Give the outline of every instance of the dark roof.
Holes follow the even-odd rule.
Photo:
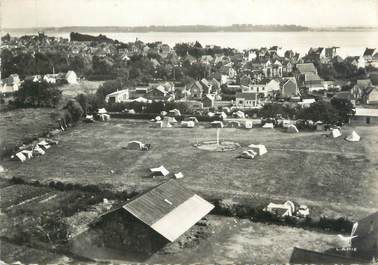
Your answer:
[[[368,261],[357,259],[358,258],[349,257],[338,255],[327,253],[323,253],[294,247],[289,263],[294,264],[333,264],[337,263],[342,264],[360,264],[362,263],[364,264]]]
[[[366,48],[364,52],[363,56],[372,56],[375,50],[375,48]]]
[[[135,216],[146,224],[151,225],[164,216],[179,205],[181,204],[194,195],[194,193],[189,191],[183,188],[176,180],[172,179],[159,185],[134,199],[123,206],[123,208],[129,211]],[[167,203],[163,200],[167,200],[173,204]]]
[[[299,72],[303,74],[304,73],[313,72],[317,72],[317,70],[314,65],[313,63],[306,63],[302,64],[297,64],[296,67],[297,68]]]

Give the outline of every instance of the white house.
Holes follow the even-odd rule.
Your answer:
[[[235,104],[237,108],[247,109],[250,108],[254,108],[259,107],[259,100],[257,94],[258,93],[242,93],[238,92],[240,93],[236,93],[236,97]]]
[[[21,83],[19,76],[16,74],[11,74],[9,77],[2,80],[1,79],[0,86],[0,92],[3,93],[12,93],[18,91]]]
[[[129,89],[122,89],[124,90],[120,90],[107,95],[106,94],[105,101],[108,103],[116,103],[125,102],[129,100]]]

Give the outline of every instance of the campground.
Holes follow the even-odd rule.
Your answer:
[[[325,132],[301,132],[297,134],[290,134],[278,129],[268,129],[256,128],[249,130],[233,128],[221,128],[220,139],[238,142],[242,148],[227,152],[215,152],[200,150],[192,146],[198,142],[215,139],[216,130],[203,124],[195,128],[151,128],[151,122],[136,120],[113,119],[109,122],[88,124],[82,123],[75,127],[58,135],[59,144],[48,150],[46,155],[31,159],[23,163],[12,161],[3,161],[3,165],[8,171],[7,176],[20,178],[27,182],[37,181],[46,185],[55,180],[66,184],[91,185],[116,193],[123,192],[142,191],[159,183],[169,177],[150,178],[149,168],[164,165],[172,174],[181,171],[184,175],[182,182],[206,198],[236,198],[240,197],[263,202],[291,200],[315,208],[320,215],[331,217],[346,217],[354,220],[377,210],[378,200],[378,166],[378,151],[375,147],[378,140],[378,127],[343,127],[343,136],[335,139],[324,136]],[[268,153],[252,161],[235,158],[252,143],[266,145]],[[123,149],[132,139],[151,144],[152,148],[148,151],[130,150]],[[354,129],[361,135],[361,141],[355,143],[347,142],[342,138]]]

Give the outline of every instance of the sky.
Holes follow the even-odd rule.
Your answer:
[[[1,27],[6,28],[56,27],[69,26],[138,26],[161,25],[220,25],[243,24],[292,24],[315,27],[332,26],[378,26],[378,0],[0,0],[1,6]]]

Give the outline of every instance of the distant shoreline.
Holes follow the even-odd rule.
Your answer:
[[[97,27],[83,27],[79,26],[65,27],[49,27],[27,28],[2,28],[1,30],[3,34],[8,33],[34,33],[38,32],[53,33],[67,33],[72,32],[95,33],[103,32],[114,33],[198,33],[223,33],[264,32],[378,32],[378,27],[325,27],[319,28],[298,26],[294,25],[243,25],[221,26],[223,27],[216,26],[194,25],[192,26],[159,26],[137,27],[115,27],[111,26]]]

